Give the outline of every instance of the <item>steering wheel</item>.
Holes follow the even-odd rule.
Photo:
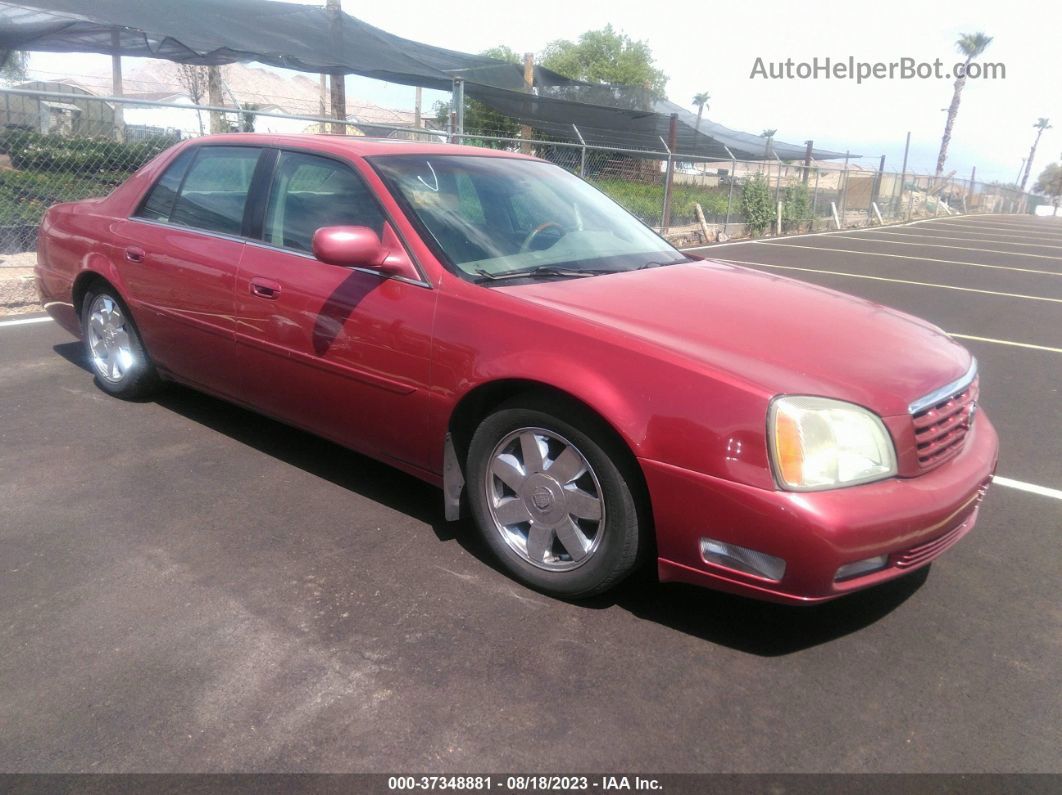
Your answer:
[[[524,240],[520,247],[519,252],[523,253],[528,251],[534,239],[543,231],[551,227],[555,227],[561,231],[561,236],[565,235],[565,230],[558,222],[548,221],[541,224],[531,231]]]

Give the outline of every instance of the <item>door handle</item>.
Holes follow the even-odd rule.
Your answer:
[[[125,254],[126,260],[136,263],[140,263],[144,261],[146,253],[143,249],[135,246],[126,247]]]
[[[250,279],[250,290],[253,295],[262,298],[274,300],[278,298],[281,291],[281,287],[279,283],[271,280],[256,278]]]

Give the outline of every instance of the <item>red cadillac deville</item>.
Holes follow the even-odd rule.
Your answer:
[[[977,408],[978,383],[975,359],[938,328],[917,318],[828,289],[681,253],[584,181],[556,166],[518,154],[457,146],[321,136],[223,135],[180,143],[145,166],[108,197],[53,206],[41,226],[37,279],[47,312],[80,338],[100,388],[120,398],[143,397],[165,379],[181,382],[336,441],[441,487],[446,517],[455,520],[466,512],[505,569],[527,585],[563,598],[585,597],[605,591],[653,557],[662,580],[680,580],[758,598],[801,604],[819,602],[896,577],[927,564],[971,530],[996,464],[998,440],[992,424]]]

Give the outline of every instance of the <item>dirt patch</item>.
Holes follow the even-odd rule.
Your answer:
[[[0,256],[0,315],[9,315],[40,311],[39,295],[36,288],[33,269],[36,261],[36,254],[31,252]]]

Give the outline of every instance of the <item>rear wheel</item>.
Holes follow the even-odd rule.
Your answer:
[[[470,505],[482,536],[508,572],[523,582],[548,594],[566,598],[584,598],[610,589],[634,570],[642,543],[643,529],[622,450],[575,410],[559,411],[546,401],[530,400],[504,406],[486,418],[475,432],[470,446],[467,470]]]
[[[142,345],[139,335],[126,306],[111,288],[104,287],[98,290],[91,290],[85,295],[82,311],[82,335],[86,356],[100,388],[117,397],[132,399],[145,397],[157,387],[158,379],[155,369]]]

